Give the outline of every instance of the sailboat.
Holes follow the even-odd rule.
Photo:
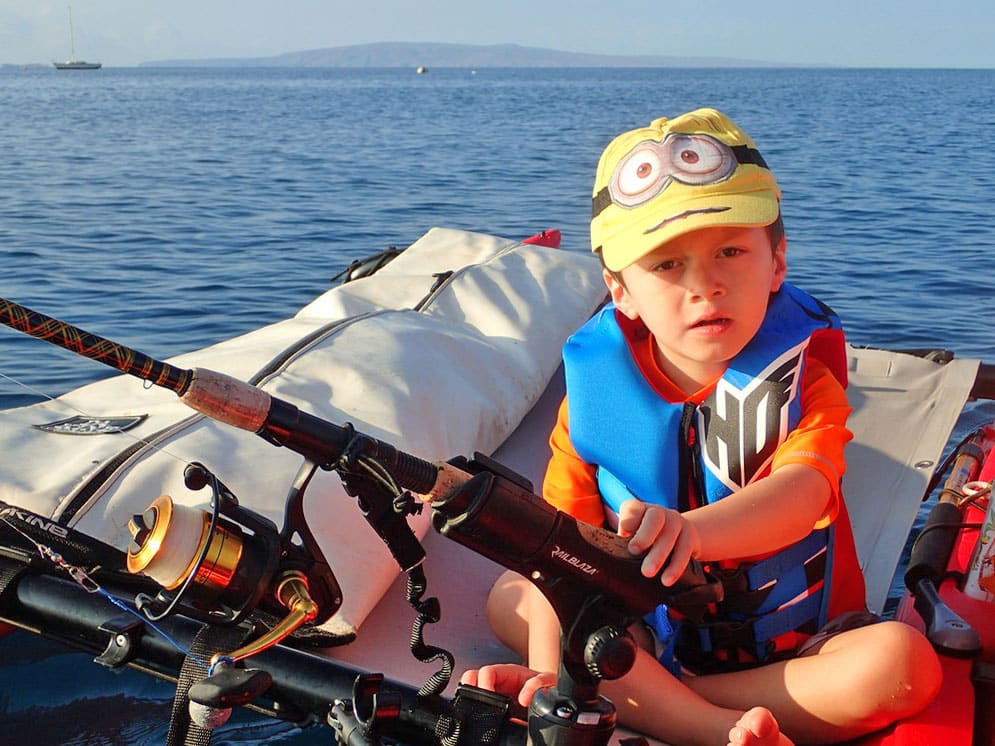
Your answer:
[[[69,8],[69,18],[71,49],[71,58],[64,62],[52,62],[55,68],[61,70],[95,70],[102,68],[102,63],[98,62],[89,62],[77,59],[75,52],[74,34],[72,18],[71,5]]]

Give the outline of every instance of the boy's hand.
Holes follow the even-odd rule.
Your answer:
[[[680,512],[650,504],[631,498],[620,505],[618,531],[622,537],[631,537],[628,546],[630,552],[635,555],[645,554],[641,568],[642,575],[650,578],[665,567],[660,577],[663,585],[672,585],[681,577],[690,560],[698,554],[700,547],[700,539],[697,529]]]
[[[556,684],[556,675],[551,673],[539,673],[520,664],[493,664],[465,671],[459,682],[499,693],[517,700],[520,705],[527,708],[533,696],[540,689]]]

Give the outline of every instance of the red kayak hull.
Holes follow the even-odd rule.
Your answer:
[[[917,716],[900,722],[891,728],[854,742],[854,746],[993,746],[995,742],[995,606],[988,602],[971,597],[962,592],[959,579],[964,577],[971,562],[979,536],[979,528],[960,530],[948,567],[949,576],[941,585],[939,591],[942,600],[977,631],[982,643],[982,653],[975,658],[963,659],[940,655],[944,676],[942,690],[932,704]],[[924,623],[914,608],[914,599],[907,592],[896,612],[895,618],[924,630]],[[989,452],[980,474],[981,481],[990,482],[995,474],[995,449]],[[975,506],[968,506],[964,513],[964,523],[979,525],[985,520],[985,512]]]

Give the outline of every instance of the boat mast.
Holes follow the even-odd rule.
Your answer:
[[[71,44],[71,55],[70,60],[76,61],[76,58],[74,40],[74,32],[72,16],[71,5],[68,5],[69,23],[70,28]]]

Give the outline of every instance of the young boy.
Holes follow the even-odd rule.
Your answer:
[[[553,453],[542,491],[554,506],[588,523],[607,526],[628,537],[647,577],[660,572],[663,585],[675,583],[692,557],[705,562],[724,579],[726,598],[703,620],[682,619],[675,611],[659,610],[650,626],[632,630],[642,644],[632,671],[617,681],[604,682],[600,690],[616,704],[621,723],[672,744],[747,744],[834,743],[875,730],[922,709],[936,693],[941,677],[938,661],[926,639],[905,624],[873,619],[865,612],[864,587],[840,490],[846,441],[845,353],[838,320],[829,309],[787,283],[779,186],[751,139],[721,112],[704,109],[619,135],[603,152],[596,176],[591,229],[593,249],[601,258],[612,302],[573,336],[564,349],[567,390],[550,442]],[[559,624],[547,600],[523,577],[507,572],[492,589],[487,611],[496,634],[530,666],[491,666],[465,674],[464,681],[514,694],[525,704],[537,688],[555,683],[559,652]]]

